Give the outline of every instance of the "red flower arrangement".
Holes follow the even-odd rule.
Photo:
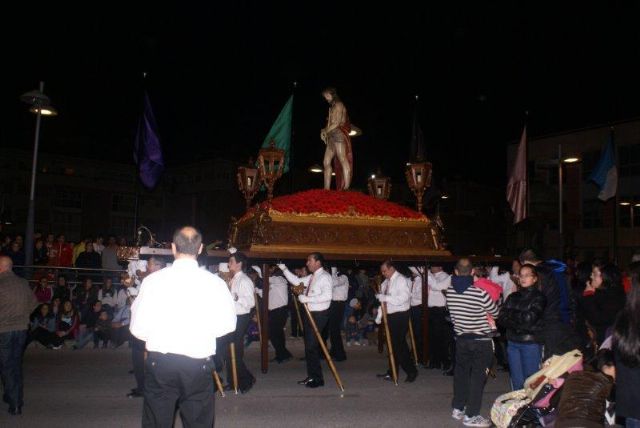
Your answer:
[[[259,207],[272,212],[302,215],[324,215],[346,217],[361,217],[381,219],[387,218],[400,219],[410,219],[426,221],[427,219],[423,214],[412,209],[390,202],[372,197],[359,192],[349,191],[341,191],[314,189],[272,199],[270,208],[267,202],[263,202]],[[255,206],[245,216],[249,215],[255,210]]]

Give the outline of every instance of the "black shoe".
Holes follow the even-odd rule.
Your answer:
[[[324,382],[323,379],[310,379],[305,385],[306,387],[311,388],[315,388],[324,386]]]
[[[226,384],[228,385],[224,385],[223,388],[224,391],[234,391],[234,389],[232,385],[230,384]]]
[[[429,362],[428,366],[428,369],[441,369],[443,368],[442,364],[438,363]]]
[[[308,377],[303,380],[296,382],[300,385],[306,385],[308,382],[312,380],[312,378]]]
[[[12,415],[21,415],[22,413],[21,406],[16,407],[10,406],[8,410],[8,413]]]
[[[127,397],[130,398],[139,398],[144,396],[145,395],[141,392],[136,390],[132,390],[131,392],[127,394]]]
[[[128,374],[134,374],[134,370],[132,369],[128,371]]]
[[[454,368],[450,368],[449,370],[443,372],[443,375],[446,376],[454,376]]]
[[[388,374],[381,374],[375,375],[379,378],[386,381],[393,381],[393,379],[392,375],[387,373]]]
[[[305,361],[306,359],[306,357],[302,357],[297,360],[301,361]]]
[[[414,382],[417,377],[418,373],[417,369],[416,371],[409,374],[407,376],[405,380],[405,382],[410,383]]]
[[[294,358],[291,356],[281,359],[277,360],[277,363],[280,364],[282,364],[290,361]]]
[[[253,379],[249,384],[244,387],[240,388],[239,390],[241,394],[246,394],[252,388],[255,383],[255,379]]]

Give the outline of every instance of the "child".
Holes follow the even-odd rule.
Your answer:
[[[358,319],[360,317],[361,303],[357,298],[353,298],[350,302],[345,315],[347,319],[346,328],[346,341],[347,346],[351,346],[352,344],[357,346],[361,345],[360,339],[362,338],[361,330],[359,326]]]
[[[486,268],[482,266],[478,266],[473,268],[474,286],[483,290],[489,295],[492,301],[499,305],[499,301],[503,290],[501,286],[488,279],[489,274]],[[497,329],[496,322],[490,314],[487,314],[487,320],[493,332],[493,336],[497,334]]]
[[[97,349],[99,347],[99,343],[101,340],[103,344],[102,348],[106,349],[109,341],[111,337],[111,321],[108,313],[106,310],[102,310],[95,326],[94,333],[94,349]]]

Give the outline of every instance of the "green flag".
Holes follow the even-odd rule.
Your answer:
[[[275,142],[275,147],[281,149],[285,150],[284,169],[284,173],[288,172],[289,170],[290,151],[292,131],[292,115],[293,95],[291,95],[273,124],[262,145],[262,148],[267,148],[273,139]]]

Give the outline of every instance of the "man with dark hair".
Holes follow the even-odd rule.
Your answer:
[[[145,363],[143,427],[168,427],[173,425],[176,407],[180,410],[183,426],[214,426],[215,413],[212,377],[213,356],[216,352],[216,339],[235,330],[236,320],[234,303],[224,281],[211,273],[198,267],[196,257],[202,250],[202,237],[195,228],[187,226],[175,233],[172,248],[175,260],[172,266],[161,270],[146,277],[132,306],[131,333],[141,340],[146,341],[148,356]],[[167,313],[167,308],[171,308],[171,317]]]
[[[387,318],[390,336],[392,341],[393,353],[395,357],[396,373],[400,364],[407,375],[405,382],[412,382],[416,379],[418,372],[414,364],[412,363],[406,339],[410,317],[410,310],[411,288],[410,281],[396,270],[394,263],[388,260],[381,264],[381,274],[385,277],[385,281],[381,285],[380,293],[375,296],[381,303],[386,306]],[[391,366],[387,372],[378,376],[386,380],[393,380],[391,374]]]
[[[532,248],[523,250],[518,258],[521,264],[529,263],[535,266],[538,275],[541,292],[545,295],[547,303],[542,316],[542,329],[540,335],[544,345],[544,352],[543,359],[547,359],[553,355],[561,355],[579,347],[579,340],[571,324],[572,319],[575,314],[575,304],[565,279],[566,264],[553,260],[543,262],[541,257]]]
[[[12,271],[12,260],[6,256],[0,256],[0,373],[4,390],[3,399],[9,406],[8,412],[13,415],[22,414],[23,397],[22,357],[27,335],[27,329],[30,315],[37,305],[37,301],[26,280],[15,275]]]
[[[246,254],[239,252],[235,252],[229,257],[228,266],[230,272],[233,276],[230,281],[230,291],[235,304],[235,310],[237,319],[235,332],[231,335],[234,345],[237,371],[238,387],[241,393],[247,393],[255,383],[255,378],[247,368],[243,360],[244,352],[244,339],[251,317],[251,311],[255,306],[255,292],[254,285],[251,278],[244,272],[248,264]],[[227,379],[231,380],[231,361],[229,357],[230,351],[226,348],[221,353],[225,356],[227,371]]]
[[[454,397],[452,401],[452,418],[463,421],[463,425],[474,427],[491,427],[491,422],[480,415],[482,396],[487,377],[488,370],[491,365],[493,357],[493,344],[492,339],[489,335],[492,329],[488,321],[487,315],[497,318],[498,308],[487,292],[479,288],[473,287],[473,267],[469,258],[461,258],[454,269],[456,274],[451,280],[451,285],[446,292],[446,301],[454,328],[456,340],[454,379]]]
[[[295,286],[303,283],[305,290],[297,297],[302,304],[307,304],[319,332],[323,330],[329,319],[329,309],[332,298],[332,289],[333,285],[331,275],[323,268],[324,257],[318,252],[310,254],[307,258],[306,266],[311,275],[300,278],[289,271],[285,264],[277,264],[289,282]],[[320,363],[320,347],[308,317],[304,316],[304,329],[305,357],[307,368],[307,378],[297,383],[313,388],[324,386],[322,370]]]

